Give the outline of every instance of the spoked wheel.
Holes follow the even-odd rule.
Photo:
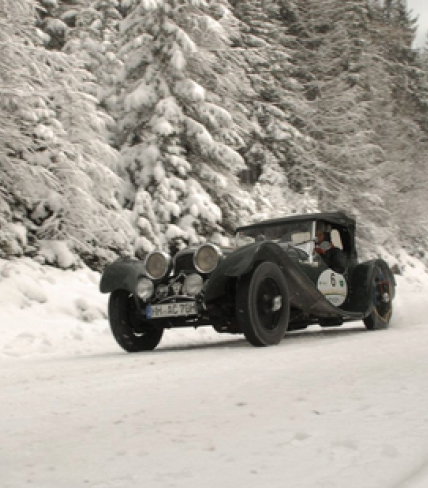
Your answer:
[[[151,323],[140,318],[137,313],[137,309],[134,297],[127,290],[116,290],[111,293],[109,301],[109,321],[113,335],[118,344],[127,352],[136,352],[152,350],[156,348],[162,337],[164,329],[161,327],[156,327]]]
[[[287,331],[290,313],[288,288],[281,270],[274,263],[266,262],[259,265],[251,275],[244,277],[238,285],[236,301],[236,311],[239,324],[247,340],[254,346],[265,346],[278,344],[282,339]]]
[[[386,272],[380,267],[376,267],[373,273],[371,288],[372,304],[372,309],[370,314],[364,320],[364,324],[368,330],[378,330],[388,328],[392,314],[392,299],[394,295],[394,284]]]

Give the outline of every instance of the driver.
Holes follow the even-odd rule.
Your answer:
[[[335,247],[331,240],[331,227],[327,224],[323,222],[317,222],[315,251],[324,261],[329,268],[338,273],[344,273],[346,269],[346,257],[341,249]]]

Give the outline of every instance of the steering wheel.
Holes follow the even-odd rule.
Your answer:
[[[298,259],[302,261],[307,261],[309,258],[309,254],[305,251],[302,249],[291,244],[288,244],[287,247],[287,253],[291,254],[291,252],[294,252],[297,256]]]

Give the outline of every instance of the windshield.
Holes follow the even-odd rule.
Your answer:
[[[310,256],[313,250],[314,230],[314,223],[310,221],[306,222],[289,223],[267,226],[256,226],[241,230],[236,233],[236,245],[239,247],[256,242],[267,240],[290,246],[298,247],[303,250]]]

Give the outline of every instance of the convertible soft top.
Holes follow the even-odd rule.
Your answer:
[[[351,230],[355,229],[356,225],[356,220],[342,212],[321,212],[317,213],[298,214],[267,220],[257,223],[236,227],[237,232],[256,227],[270,226],[289,223],[313,221],[323,221],[332,224],[343,226]]]

